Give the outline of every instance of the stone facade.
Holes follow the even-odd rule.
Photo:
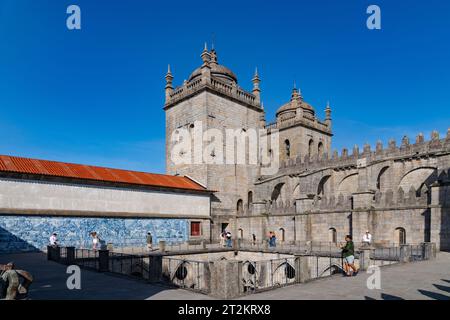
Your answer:
[[[179,173],[192,175],[211,189],[217,190],[216,203],[212,204],[213,228],[211,238],[217,240],[221,229],[226,226],[237,236],[250,240],[254,233],[259,241],[267,237],[268,231],[274,231],[282,241],[342,241],[345,234],[353,234],[355,241],[359,241],[366,230],[370,230],[376,243],[383,244],[416,243],[432,241],[442,250],[450,249],[449,186],[450,182],[450,130],[444,139],[435,131],[427,142],[421,133],[412,144],[407,136],[398,144],[391,140],[385,148],[379,141],[373,151],[368,144],[361,149],[356,145],[351,152],[344,148],[339,156],[337,151],[331,152],[332,125],[330,104],[326,105],[324,121],[318,119],[312,106],[305,102],[300,91],[294,88],[289,102],[278,108],[275,122],[266,124],[261,103],[258,73],[252,80],[254,85],[252,93],[247,93],[243,100],[238,92],[245,92],[237,84],[237,78],[230,70],[216,63],[211,67],[210,55],[217,56],[205,48],[202,54],[203,64],[183,85],[174,89],[172,85],[173,76],[170,71],[166,77],[166,99],[167,169],[170,174]],[[261,175],[260,166],[242,165],[224,166],[202,165],[173,166],[170,162],[170,134],[177,128],[190,125],[196,120],[204,122],[204,129],[213,128],[223,130],[227,128],[266,129],[269,137],[276,129],[279,133],[280,156],[278,173],[268,176]]]

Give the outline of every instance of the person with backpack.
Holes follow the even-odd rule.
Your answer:
[[[356,276],[358,272],[358,270],[354,264],[355,257],[354,256],[354,244],[352,240],[352,236],[350,235],[346,235],[345,239],[346,243],[345,245],[341,247],[342,249],[343,267],[346,276]]]
[[[19,274],[16,272],[15,267],[13,262],[9,262],[4,268],[4,270],[1,275],[1,279],[3,280],[5,284],[6,290],[5,300],[15,300],[18,293],[18,289],[20,284],[19,279]]]

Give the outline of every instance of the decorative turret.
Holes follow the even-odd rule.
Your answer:
[[[170,68],[170,64],[169,63],[167,73],[165,77],[166,82],[165,91],[165,102],[167,103],[170,99],[170,95],[172,94],[173,90],[174,89],[172,84],[173,78]]]
[[[202,52],[201,56],[203,63],[200,69],[200,72],[203,83],[209,83],[211,76],[211,65],[210,67],[211,59],[211,54],[208,50],[206,42],[205,43],[204,49]]]
[[[331,129],[332,122],[331,115],[331,108],[328,100],[327,105],[325,111],[325,122],[330,129]]]
[[[255,72],[254,76],[252,80],[253,84],[253,88],[252,92],[255,96],[256,100],[255,102],[259,104],[260,102],[260,94],[261,90],[260,89],[260,83],[261,81],[259,77],[257,68],[255,68]]]

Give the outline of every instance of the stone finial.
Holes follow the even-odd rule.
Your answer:
[[[405,135],[402,139],[402,143],[401,146],[402,148],[407,147],[410,145],[409,138],[406,136]]]
[[[416,137],[416,144],[420,144],[424,142],[424,137],[423,133],[419,133]]]
[[[301,94],[300,94],[298,89],[295,86],[295,82],[294,84],[294,88],[292,90],[291,97],[291,101],[299,101],[301,96]]]
[[[335,150],[333,152],[332,158],[333,160],[337,160],[339,156],[338,157],[338,152],[339,151]]]
[[[383,145],[381,140],[378,140],[376,144],[376,153],[378,153],[382,152],[383,148]]]
[[[202,60],[204,65],[208,65],[209,64],[211,60],[211,56],[210,52],[209,52],[207,47],[207,43],[205,42],[204,48],[201,55]]]
[[[255,95],[256,101],[256,103],[259,104],[260,102],[260,83],[261,81],[259,77],[257,68],[255,68],[255,73],[253,79],[252,77],[253,87],[252,93]]]
[[[448,128],[446,136],[446,140],[450,140],[450,128]]]
[[[352,156],[357,157],[359,156],[359,147],[358,145],[354,145],[353,150]]]
[[[347,148],[343,148],[342,151],[342,152],[341,154],[342,158],[347,158],[348,156],[348,150]]]
[[[327,105],[325,111],[325,122],[330,129],[331,127],[332,122],[331,115],[331,109],[329,101],[327,101]]]
[[[394,139],[390,139],[388,143],[389,150],[390,149],[396,149],[396,141]]]
[[[165,78],[166,82],[165,91],[165,98],[166,104],[170,99],[170,95],[172,94],[173,90],[174,89],[172,84],[173,78],[170,67],[170,63],[168,66],[168,69]]]
[[[432,131],[431,135],[431,139],[432,141],[436,141],[439,140],[439,132],[435,130],[433,131]]]
[[[370,154],[371,150],[371,148],[370,144],[366,143],[365,142],[363,149],[363,153],[366,154]]]

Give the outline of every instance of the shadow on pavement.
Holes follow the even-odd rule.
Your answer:
[[[436,300],[450,300],[450,297],[442,294],[429,291],[420,289],[418,289],[418,293],[419,291],[421,294]]]

